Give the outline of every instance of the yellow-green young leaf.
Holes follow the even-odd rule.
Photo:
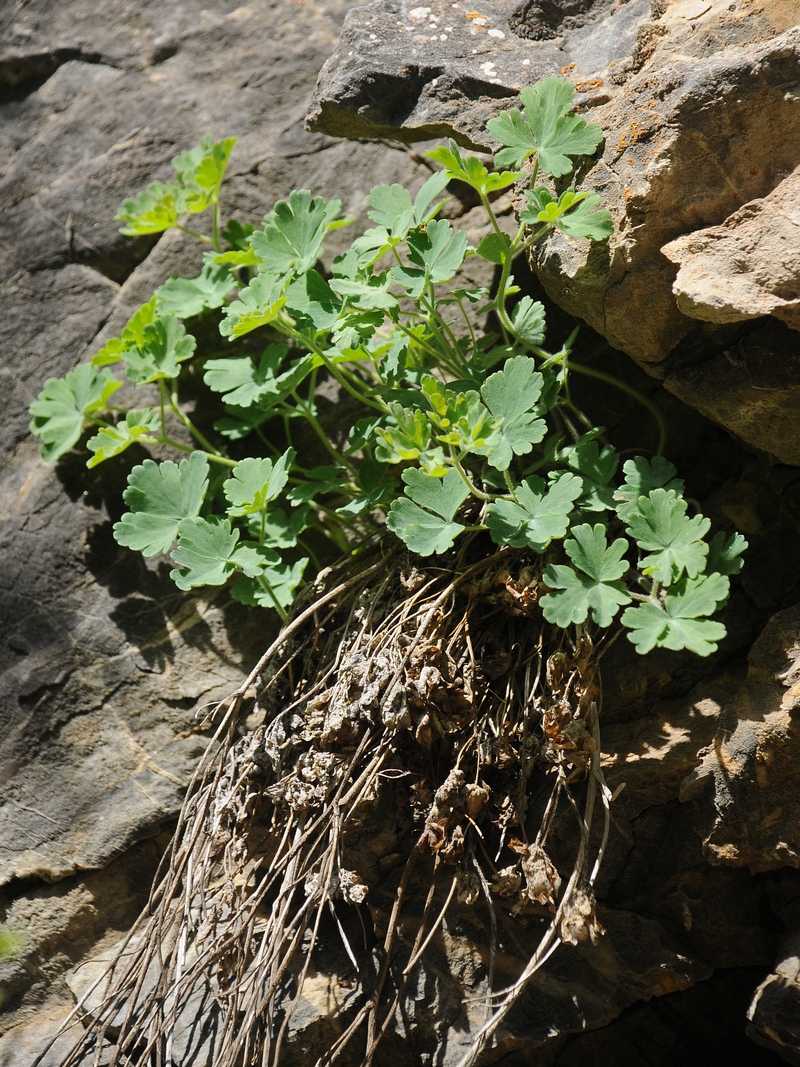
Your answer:
[[[116,425],[103,427],[87,443],[87,447],[93,454],[87,462],[87,467],[92,468],[102,462],[119,454],[134,444],[153,444],[158,442],[159,417],[157,413],[149,410],[130,410]]]
[[[148,302],[140,307],[128,321],[119,338],[112,338],[93,356],[91,361],[94,366],[101,366],[113,364],[120,361],[128,349],[140,347],[144,344],[144,333],[145,327],[152,324],[158,316],[158,298],[154,295]]]
[[[163,183],[152,183],[135,198],[125,199],[115,218],[126,223],[119,231],[125,235],[134,236],[158,233],[177,225],[180,216],[185,210],[184,193],[180,185],[175,182]]]
[[[268,502],[277,498],[287,484],[289,469],[296,455],[294,448],[290,448],[275,462],[268,458],[249,457],[239,461],[232,472],[232,476],[223,486],[224,493],[230,505],[227,509],[227,513],[232,516],[240,516],[262,511]]]
[[[238,298],[225,309],[225,317],[220,325],[220,333],[232,340],[275,320],[286,303],[285,286],[284,282],[266,274],[260,274],[245,288],[240,291]]]
[[[459,180],[469,185],[479,193],[486,194],[506,188],[523,176],[520,172],[510,171],[492,174],[479,158],[473,155],[462,156],[458,145],[451,139],[446,146],[440,146],[428,152],[427,157],[443,165],[448,180]]]
[[[122,357],[127,369],[128,377],[136,386],[157,381],[174,379],[180,373],[180,364],[191,357],[194,353],[196,346],[195,338],[187,334],[182,324],[172,315],[164,315],[144,327],[142,347],[131,347],[124,352]]]
[[[114,536],[119,544],[140,551],[146,556],[168,552],[176,539],[181,521],[199,515],[208,484],[208,461],[203,453],[195,452],[179,464],[168,460],[159,464],[149,459],[134,467],[128,478],[128,486],[123,494],[124,503],[130,508],[113,527]]]
[[[108,370],[97,371],[91,364],[81,364],[61,379],[51,378],[46,381],[41,392],[29,409],[33,417],[29,427],[30,431],[42,439],[41,455],[46,461],[52,463],[76,444],[87,420],[105,409],[111,396],[121,387],[122,383],[114,379]]]

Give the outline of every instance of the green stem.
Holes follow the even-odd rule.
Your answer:
[[[492,502],[493,497],[484,493],[476,487],[469,477],[466,471],[460,462],[451,445],[449,447],[450,455],[455,467],[462,479],[469,489],[471,494],[484,501]]]
[[[281,316],[277,321],[282,332],[291,337],[317,356],[343,388],[360,403],[373,408],[383,413],[388,411],[386,405],[354,388],[336,365],[329,358],[316,343],[296,330],[286,316]]]
[[[219,204],[218,199],[215,198],[213,205],[212,218],[212,242],[215,249],[218,253],[222,252],[219,235],[219,225],[220,221],[219,214]]]
[[[287,622],[288,616],[286,611],[279,602],[269,582],[261,575],[259,575],[257,580],[262,587],[267,593],[272,601],[275,608],[278,612],[283,622]]]
[[[200,241],[214,246],[214,241],[210,238],[188,227],[179,224],[175,224],[175,228]]]
[[[201,450],[188,446],[169,437],[163,437],[157,442],[160,444],[165,444],[181,452],[189,454],[200,451],[210,461],[231,468],[237,467],[237,461],[232,460],[218,454],[219,453]]]
[[[173,390],[170,395],[169,400],[170,407],[173,412],[199,444],[210,454],[220,458],[221,454],[196,427],[188,416],[183,412],[179,406],[176,392]],[[231,465],[236,465],[232,461]]]
[[[163,379],[158,379],[160,413],[161,431],[162,437],[166,438],[167,436],[165,417],[165,405],[166,401],[165,388],[165,384]]]

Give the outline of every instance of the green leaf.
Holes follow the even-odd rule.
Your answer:
[[[312,469],[307,475],[308,480],[292,486],[286,495],[292,504],[305,504],[334,491],[340,490],[347,481],[348,475],[345,468],[337,465],[325,465]]]
[[[628,562],[622,558],[630,546],[623,537],[608,545],[604,526],[584,524],[573,528],[571,537],[565,541],[565,549],[576,569],[561,565],[549,565],[544,571],[543,580],[553,592],[546,594],[540,601],[545,619],[562,628],[587,621],[590,610],[596,624],[604,628],[610,626],[620,607],[631,602],[631,596],[621,579],[628,569]]]
[[[232,340],[273,321],[277,318],[286,302],[284,283],[280,280],[267,274],[259,274],[238,295],[238,299],[230,304],[225,311],[225,317],[220,325],[220,333]]]
[[[252,577],[256,576],[262,569],[263,557],[255,545],[239,545],[239,530],[231,528],[229,520],[215,516],[208,520],[199,517],[183,519],[179,524],[177,545],[170,554],[178,569],[171,570],[170,577],[181,590],[204,586],[217,586],[225,583],[235,571],[240,570]]]
[[[427,283],[437,284],[451,279],[463,263],[467,250],[467,235],[461,231],[454,231],[448,221],[433,219],[424,230],[411,234],[408,239],[409,258],[416,268],[396,267],[392,270],[393,277],[415,297],[419,297]]]
[[[158,442],[160,420],[157,412],[146,410],[129,410],[116,425],[101,428],[98,433],[87,442],[87,447],[93,454],[87,463],[87,468],[92,468],[102,462],[119,454],[134,444],[153,444]]]
[[[641,561],[640,568],[663,585],[669,585],[686,572],[691,579],[704,570],[709,547],[702,539],[710,527],[710,520],[700,515],[688,519],[686,501],[678,497],[675,491],[661,488],[649,491],[648,497],[639,497],[636,511],[626,519],[627,530],[643,550],[650,553]]]
[[[215,253],[209,253],[204,256],[203,266],[198,277],[188,279],[175,276],[155,290],[159,314],[169,314],[181,319],[191,318],[200,314],[204,311],[218,308],[222,306],[228,293],[238,284],[231,276],[229,267],[215,263]]]
[[[300,536],[308,526],[309,507],[295,507],[287,514],[281,507],[273,506],[265,512],[255,513],[245,519],[250,535],[261,540],[264,546],[273,549],[284,549],[294,547],[297,543]]]
[[[417,225],[429,222],[440,210],[444,201],[441,201],[431,209],[431,205],[436,198],[447,186],[448,178],[446,174],[441,172],[433,174],[427,179],[418,192],[414,200],[414,217]]]
[[[283,491],[288,479],[288,471],[296,455],[294,448],[290,448],[275,462],[268,458],[259,458],[251,457],[240,460],[232,472],[232,477],[223,484],[223,491],[230,505],[227,509],[227,513],[232,516],[241,516],[261,511]]]
[[[657,646],[677,651],[687,649],[705,657],[715,651],[718,643],[727,633],[723,624],[703,617],[713,613],[727,598],[729,591],[729,580],[722,573],[683,577],[666,594],[662,605],[647,602],[627,609],[622,616],[622,623],[632,631],[628,636],[640,654],[645,654]]]
[[[740,533],[735,533],[728,538],[720,531],[713,536],[709,549],[706,569],[709,574],[716,573],[727,575],[738,574],[742,569],[744,562],[741,556],[748,546],[747,540]]]
[[[511,253],[512,245],[511,239],[507,234],[492,232],[482,239],[476,250],[477,254],[488,261],[499,265],[503,263]]]
[[[371,310],[392,311],[398,306],[398,300],[389,292],[390,276],[371,277],[367,282],[359,279],[332,278],[331,287],[341,296],[347,298],[349,304],[363,310]]]
[[[406,485],[405,493],[415,503],[432,511],[447,521],[451,521],[459,507],[469,494],[468,488],[456,470],[450,470],[443,479],[429,477],[414,468],[410,468],[402,472],[401,476]]]
[[[180,363],[190,358],[194,353],[196,346],[195,338],[187,334],[182,324],[173,315],[165,315],[144,327],[142,347],[131,347],[125,351],[122,357],[127,367],[128,377],[136,386],[157,381],[174,379],[180,372]]]
[[[535,369],[535,362],[528,357],[520,355],[508,360],[502,369],[489,376],[481,389],[481,395],[498,424],[494,434],[488,460],[495,469],[503,471],[508,469],[513,455],[523,455],[529,453],[535,444],[542,440],[547,430],[547,424],[539,417],[537,402],[541,394],[544,378]]]
[[[562,474],[553,480],[548,489],[543,480],[533,475],[516,488],[516,501],[503,499],[492,502],[486,509],[486,522],[492,538],[498,544],[506,544],[518,548],[526,547],[542,553],[553,539],[563,538],[567,531],[574,502],[582,491],[583,486],[580,478],[572,474]]]
[[[380,185],[373,188],[367,196],[368,212],[369,217],[386,229],[396,243],[403,240],[415,223],[414,205],[410,193],[401,185],[396,183],[392,185]]]
[[[291,282],[286,292],[286,308],[294,318],[298,319],[300,328],[312,331],[312,333],[329,330],[336,322],[340,314],[342,306],[341,302],[328,284],[317,271],[312,269]]]
[[[208,461],[203,453],[195,452],[178,464],[168,460],[159,464],[149,459],[134,467],[128,477],[128,486],[123,494],[124,503],[130,508],[113,527],[114,537],[119,544],[142,552],[146,556],[169,552],[183,520],[193,518],[199,514],[208,484]]]
[[[109,400],[122,383],[114,379],[108,370],[97,371],[91,364],[81,364],[62,378],[48,378],[38,397],[29,408],[33,418],[29,426],[30,432],[42,438],[41,456],[48,462],[52,463],[76,444],[81,435],[86,421],[106,408]]]
[[[511,322],[517,339],[529,347],[534,349],[541,345],[544,340],[546,327],[545,318],[545,310],[542,303],[525,296],[515,306],[511,315]]]
[[[641,496],[647,497],[651,490],[661,488],[674,491],[679,497],[685,489],[683,481],[675,477],[677,473],[675,466],[662,456],[655,456],[652,461],[640,456],[625,462],[623,469],[625,480],[613,494],[617,513],[624,522],[638,510],[638,501]]]
[[[529,205],[520,212],[519,219],[530,226],[551,225],[573,236],[584,237],[597,241],[604,240],[614,232],[610,212],[604,209],[596,210],[601,201],[599,194],[587,191],[579,192],[572,188],[563,191],[557,201],[546,187],[541,186],[525,192]]]
[[[564,79],[555,76],[544,79],[531,88],[523,89],[520,95],[523,111],[513,108],[488,121],[487,129],[502,144],[508,146],[495,154],[497,165],[520,167],[526,158],[538,152],[540,167],[557,177],[567,174],[574,168],[570,158],[592,154],[603,139],[602,131],[570,112],[575,91],[574,87]]]
[[[185,210],[183,191],[177,182],[151,183],[137,197],[125,199],[115,218],[126,223],[120,230],[123,235],[133,236],[159,233],[177,225],[180,216]]]
[[[93,356],[91,361],[93,366],[102,366],[116,363],[123,359],[125,353],[128,349],[141,347],[144,343],[144,333],[145,327],[154,323],[158,316],[158,301],[155,295],[148,302],[140,307],[128,321],[119,338],[111,338],[104,347]]]
[[[581,510],[599,512],[614,508],[614,494],[611,484],[619,465],[619,457],[612,445],[604,445],[601,450],[599,443],[588,433],[584,438],[557,451],[556,458],[559,462],[565,463],[582,476],[584,483],[584,491],[579,502]]]
[[[459,180],[469,185],[480,194],[487,195],[492,192],[506,188],[522,177],[521,173],[513,171],[498,173],[490,173],[482,161],[474,155],[463,157],[456,142],[450,139],[447,146],[439,146],[425,154],[443,166],[448,180]]]
[[[264,566],[260,576],[261,581],[246,577],[240,577],[233,586],[231,592],[232,598],[248,606],[266,608],[274,608],[276,599],[282,608],[289,608],[295,597],[295,591],[301,582],[308,559],[303,558],[291,564],[280,562],[276,554],[277,562]],[[262,582],[267,583],[272,594],[263,586]]]
[[[279,394],[277,369],[290,351],[287,344],[269,344],[261,356],[257,366],[249,356],[219,359],[206,361],[203,380],[212,391],[222,394],[226,404],[242,407],[258,404],[267,397]]]
[[[263,231],[256,231],[249,240],[254,251],[271,275],[284,275],[290,272],[301,274],[312,268],[319,257],[325,236],[339,212],[342,203],[338,200],[327,202],[321,197],[312,197],[310,190],[295,190],[290,193],[288,201],[278,201],[266,217]]]
[[[414,552],[422,556],[441,554],[449,550],[455,539],[466,527],[452,521],[455,512],[468,495],[469,491],[457,471],[450,469],[443,478],[430,477],[413,468],[403,472],[402,477],[406,485],[406,494],[412,499],[402,498],[393,502],[387,518],[387,526]]]

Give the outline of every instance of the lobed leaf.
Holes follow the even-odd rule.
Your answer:
[[[623,466],[625,481],[612,493],[617,513],[624,522],[638,510],[639,497],[647,497],[651,490],[661,488],[674,491],[679,497],[685,489],[683,481],[675,477],[677,473],[675,466],[662,456],[655,456],[652,461],[640,456],[625,462]]]
[[[93,454],[86,464],[89,469],[108,459],[120,454],[133,444],[153,444],[158,442],[160,420],[157,412],[146,410],[129,410],[116,425],[103,427],[87,443],[87,447]]]
[[[232,529],[229,520],[215,516],[208,520],[197,517],[182,520],[179,527],[177,545],[171,553],[171,558],[178,566],[169,575],[180,589],[185,590],[203,586],[215,586],[224,584],[235,571],[242,571],[250,577],[256,577],[263,570],[264,555],[255,545],[239,545],[239,529]]]
[[[259,260],[270,275],[284,276],[288,273],[302,274],[312,268],[319,257],[326,234],[333,224],[342,204],[337,200],[329,202],[320,197],[312,197],[310,191],[304,189],[291,191],[288,201],[278,201],[270,213],[266,216],[263,230],[254,232],[250,239],[250,244]]]
[[[718,643],[726,634],[724,624],[703,617],[714,612],[729,596],[729,579],[720,573],[681,578],[667,593],[662,604],[647,602],[628,608],[622,615],[622,623],[632,631],[627,635],[640,654],[645,654],[657,646],[677,651],[687,649],[705,657],[715,651]]]
[[[129,347],[121,356],[126,365],[128,377],[136,386],[157,381],[174,379],[180,372],[180,364],[193,356],[196,346],[195,338],[188,334],[182,324],[173,315],[163,315],[144,327],[141,347]]]
[[[489,504],[486,510],[486,524],[495,543],[508,545],[518,548],[530,548],[537,552],[543,552],[553,539],[559,539],[565,536],[575,501],[583,490],[581,479],[573,474],[562,474],[555,478],[548,487],[542,479],[535,476],[526,479],[515,491],[516,500],[500,499]]]
[[[74,446],[80,438],[87,420],[106,408],[111,396],[123,385],[106,370],[97,371],[91,364],[81,364],[61,378],[47,378],[40,394],[30,407],[30,412],[33,418],[29,426],[30,432],[42,439],[41,454],[46,461],[52,463]]]
[[[192,318],[207,310],[217,309],[223,305],[228,294],[237,284],[226,264],[217,264],[215,253],[207,253],[204,257],[203,267],[197,277],[189,279],[176,276],[157,288],[155,292],[159,313],[172,315],[180,319]]]
[[[554,76],[539,81],[535,86],[521,90],[520,98],[523,108],[522,112],[515,108],[502,113],[487,123],[487,129],[502,144],[508,146],[495,154],[495,160],[499,165],[520,167],[525,159],[537,153],[540,166],[557,178],[569,173],[574,167],[570,158],[592,154],[603,139],[602,131],[570,112],[575,91],[574,87],[564,79]]]
[[[685,572],[691,579],[704,570],[709,547],[702,539],[710,527],[710,520],[700,515],[687,518],[687,503],[675,491],[659,488],[651,491],[647,497],[639,497],[636,511],[625,520],[628,531],[642,549],[649,553],[641,561],[640,568],[663,585],[669,585]]]
[[[546,326],[544,305],[525,295],[515,306],[511,315],[511,321],[515,335],[519,341],[530,348],[535,349],[544,342]]]
[[[617,539],[609,546],[606,539],[605,527],[599,523],[593,526],[586,524],[575,527],[570,538],[565,541],[565,549],[576,569],[562,565],[548,565],[543,574],[544,582],[552,591],[540,599],[544,617],[550,622],[561,627],[586,622],[590,612],[595,623],[604,628],[610,626],[620,607],[630,603],[631,596],[621,579],[629,568],[624,556],[629,546],[624,538]]]
[[[224,493],[230,505],[227,509],[227,513],[232,516],[242,516],[261,511],[282,492],[288,480],[289,469],[296,455],[294,448],[290,448],[275,462],[268,458],[259,458],[251,457],[240,460],[232,471],[232,477],[222,485]]]
[[[283,281],[267,274],[259,274],[238,294],[238,298],[226,308],[224,318],[220,325],[220,333],[232,340],[273,321],[278,317],[287,300]]]
[[[130,508],[113,527],[114,537],[119,544],[140,551],[146,556],[169,552],[178,534],[179,527],[184,520],[198,517],[208,485],[208,461],[202,452],[193,452],[191,456],[177,464],[169,460],[158,463],[150,459],[134,467],[128,477],[128,486],[123,494],[124,503]]]

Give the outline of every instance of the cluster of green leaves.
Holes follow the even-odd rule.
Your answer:
[[[640,653],[658,646],[710,654],[726,631],[713,617],[729,594],[729,577],[740,569],[744,538],[709,537],[709,520],[690,512],[675,470],[664,458],[621,460],[598,427],[578,434],[575,425],[590,425],[570,396],[570,341],[557,352],[545,351],[545,308],[517,290],[512,273],[514,260],[554,228],[574,238],[602,241],[611,235],[611,220],[596,194],[564,186],[577,158],[596,151],[603,133],[571,112],[574,88],[560,78],[548,78],[521,94],[522,110],[511,109],[488,122],[488,131],[501,145],[492,168],[451,141],[428,154],[441,167],[413,197],[401,184],[375,186],[366,199],[373,224],[325,269],[321,266],[327,236],[347,224],[339,203],[296,189],[257,225],[219,224],[219,189],[234,141],[204,142],[173,160],[178,181],[149,189],[123,206],[124,233],[154,233],[178,225],[186,214],[212,209],[211,236],[194,233],[209,246],[197,277],[170,279],[93,358],[61,379],[50,379],[31,410],[46,458],[53,461],[77,443],[88,423],[95,431],[88,441],[90,468],[136,445],[173,447],[186,455],[181,461],[146,459],[131,469],[123,499],[128,509],[113,530],[119,543],[148,555],[167,554],[181,590],[232,582],[233,597],[285,613],[309,563],[316,569],[325,543],[351,553],[385,526],[421,557],[447,553],[466,531],[541,558],[541,610],[551,624],[609,627],[618,619]],[[483,204],[491,231],[476,247],[441,214],[447,185],[454,181],[470,186]],[[355,422],[332,440],[319,421],[319,383],[332,378],[357,404]],[[214,425],[196,426],[180,393],[187,371],[217,401]],[[496,290],[460,288],[457,278],[467,257],[476,255],[496,266]],[[515,183],[526,189],[517,229],[504,229],[491,200]],[[228,351],[203,353],[185,323],[216,315]],[[294,439],[299,419],[314,438],[320,462],[300,463]],[[135,407],[112,403],[124,383],[138,397]],[[494,334],[474,327],[491,312],[497,325]]]

